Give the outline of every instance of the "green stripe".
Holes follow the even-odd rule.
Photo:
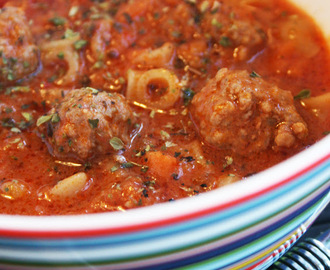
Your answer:
[[[0,263],[9,264],[19,266],[24,265],[28,266],[53,267],[57,266],[64,267],[73,267],[82,266],[90,264],[94,265],[115,264],[125,263],[156,258],[172,254],[177,252],[181,252],[192,249],[202,246],[233,236],[239,232],[247,230],[254,227],[256,225],[276,216],[284,211],[288,210],[290,208],[305,199],[305,197],[302,197],[288,206],[284,207],[273,214],[260,219],[244,227],[242,227],[228,234],[212,238],[205,241],[183,247],[170,250],[163,252],[153,253],[152,255],[138,256],[122,259],[116,259],[100,261],[93,261],[65,263],[58,262],[54,263],[50,262],[45,262],[25,261],[19,262],[16,258],[14,262],[13,260],[0,259]],[[200,265],[209,264],[206,262],[213,262],[217,261],[221,258],[230,256],[227,254],[236,254],[242,252],[245,248],[241,247],[232,251],[202,262],[195,264],[197,265],[202,264]],[[250,247],[265,240],[262,239],[268,239],[272,235],[276,233],[274,232],[263,237],[258,240],[246,245],[246,246]],[[326,183],[310,192],[312,193],[321,188],[328,183]],[[189,266],[181,269],[191,269],[189,268],[194,269],[194,266]],[[287,226],[293,222],[289,222]],[[300,216],[304,214],[303,212]],[[299,218],[295,218],[295,220]]]
[[[209,266],[229,257],[231,257],[236,256],[245,251],[249,249],[253,249],[254,246],[258,245],[262,245],[263,242],[267,242],[271,240],[275,235],[280,234],[284,229],[288,229],[289,228],[293,225],[298,223],[301,224],[301,220],[305,220],[306,216],[310,216],[310,212],[311,213],[315,212],[319,205],[323,203],[321,199],[318,204],[315,204],[308,209],[308,211],[306,211],[299,215],[295,218],[281,227],[262,237],[252,242],[232,251],[202,262],[197,263],[193,265],[183,267],[177,269],[204,269],[203,267]],[[295,232],[298,228],[295,228],[291,233],[291,234]]]

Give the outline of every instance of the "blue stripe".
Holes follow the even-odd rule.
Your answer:
[[[329,169],[330,159],[318,167],[285,186],[270,193],[268,193],[256,200],[248,202],[227,210],[216,213],[214,215],[193,220],[188,223],[177,224],[169,227],[161,228],[149,231],[145,231],[137,233],[133,233],[122,235],[103,237],[105,236],[85,239],[59,240],[35,240],[31,239],[25,240],[20,240],[4,238],[0,238],[0,246],[5,246],[7,249],[11,247],[20,248],[26,248],[42,249],[46,246],[48,250],[68,247],[78,249],[88,249],[95,246],[99,247],[111,245],[121,245],[127,243],[132,243],[150,239],[163,238],[167,236],[179,234],[183,231],[188,232],[205,226],[206,225],[215,224],[219,222],[219,220],[223,221],[251,209],[263,204],[268,203],[275,199],[283,196],[306,182],[310,182],[310,179]]]
[[[136,270],[141,269],[151,270],[152,269],[172,269],[185,266],[199,263],[205,261],[232,251],[252,242],[268,235],[276,230],[279,230],[281,234],[277,238],[267,242],[268,243],[264,242],[264,244],[261,248],[257,249],[250,250],[249,256],[242,257],[238,258],[233,258],[231,263],[223,265],[218,262],[217,268],[214,269],[229,267],[232,263],[245,260],[250,257],[250,256],[270,247],[275,242],[281,239],[291,232],[295,230],[309,219],[315,211],[313,210],[319,206],[315,204],[323,205],[327,203],[328,199],[328,191],[324,191],[318,196],[312,200],[302,208],[283,218],[279,220],[274,224],[270,226],[259,232],[238,240],[230,243],[230,245],[217,248],[207,251],[209,252],[199,253],[198,256],[193,256],[178,260],[161,264],[154,265],[150,267],[136,268]],[[299,215],[303,215],[295,222],[285,231],[279,229],[289,223],[293,220],[299,216]]]

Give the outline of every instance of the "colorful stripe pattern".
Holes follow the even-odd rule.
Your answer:
[[[244,181],[195,197],[135,210],[131,210],[125,213],[111,213],[82,216],[54,217],[24,217],[0,215],[0,269],[167,269],[265,269],[281,256],[296,240],[300,238],[330,200],[330,136],[314,146],[284,163]]]

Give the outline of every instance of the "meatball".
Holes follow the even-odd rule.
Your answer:
[[[21,9],[14,7],[5,7],[0,10],[0,79],[2,83],[7,84],[26,77],[33,72],[37,70],[39,63],[39,52],[37,47],[34,43],[27,21],[23,12]]]
[[[258,48],[265,44],[265,38],[266,36],[262,28],[262,25],[246,12],[242,13],[242,7],[231,6],[231,3],[221,3],[219,6],[209,10],[206,10],[201,25],[204,33],[208,33],[213,40],[220,44],[220,48],[236,48],[233,55],[237,60],[244,60],[257,51]]]
[[[301,116],[297,113],[291,93],[281,89],[267,82],[261,78],[255,73],[250,74],[246,71],[233,71],[223,68],[207,84],[199,93],[195,95],[192,101],[192,114],[196,123],[199,128],[201,136],[210,144],[222,149],[230,149],[235,153],[244,156],[262,151],[272,146],[274,150],[282,150],[296,146],[297,141],[306,138],[308,131],[307,126]]]
[[[91,158],[96,154],[100,154],[111,153],[123,149],[129,145],[131,138],[130,136],[136,122],[135,117],[125,98],[121,94],[113,93],[100,92],[92,88],[84,88],[73,90],[66,95],[61,103],[47,114],[38,119],[37,123],[45,137],[47,143],[52,154],[57,158],[74,160],[85,161]]]

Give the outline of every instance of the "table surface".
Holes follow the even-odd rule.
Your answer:
[[[321,232],[326,230],[330,228],[330,202],[328,205],[317,219],[305,234],[302,238],[302,240],[307,237],[311,237],[314,238],[318,236]]]

